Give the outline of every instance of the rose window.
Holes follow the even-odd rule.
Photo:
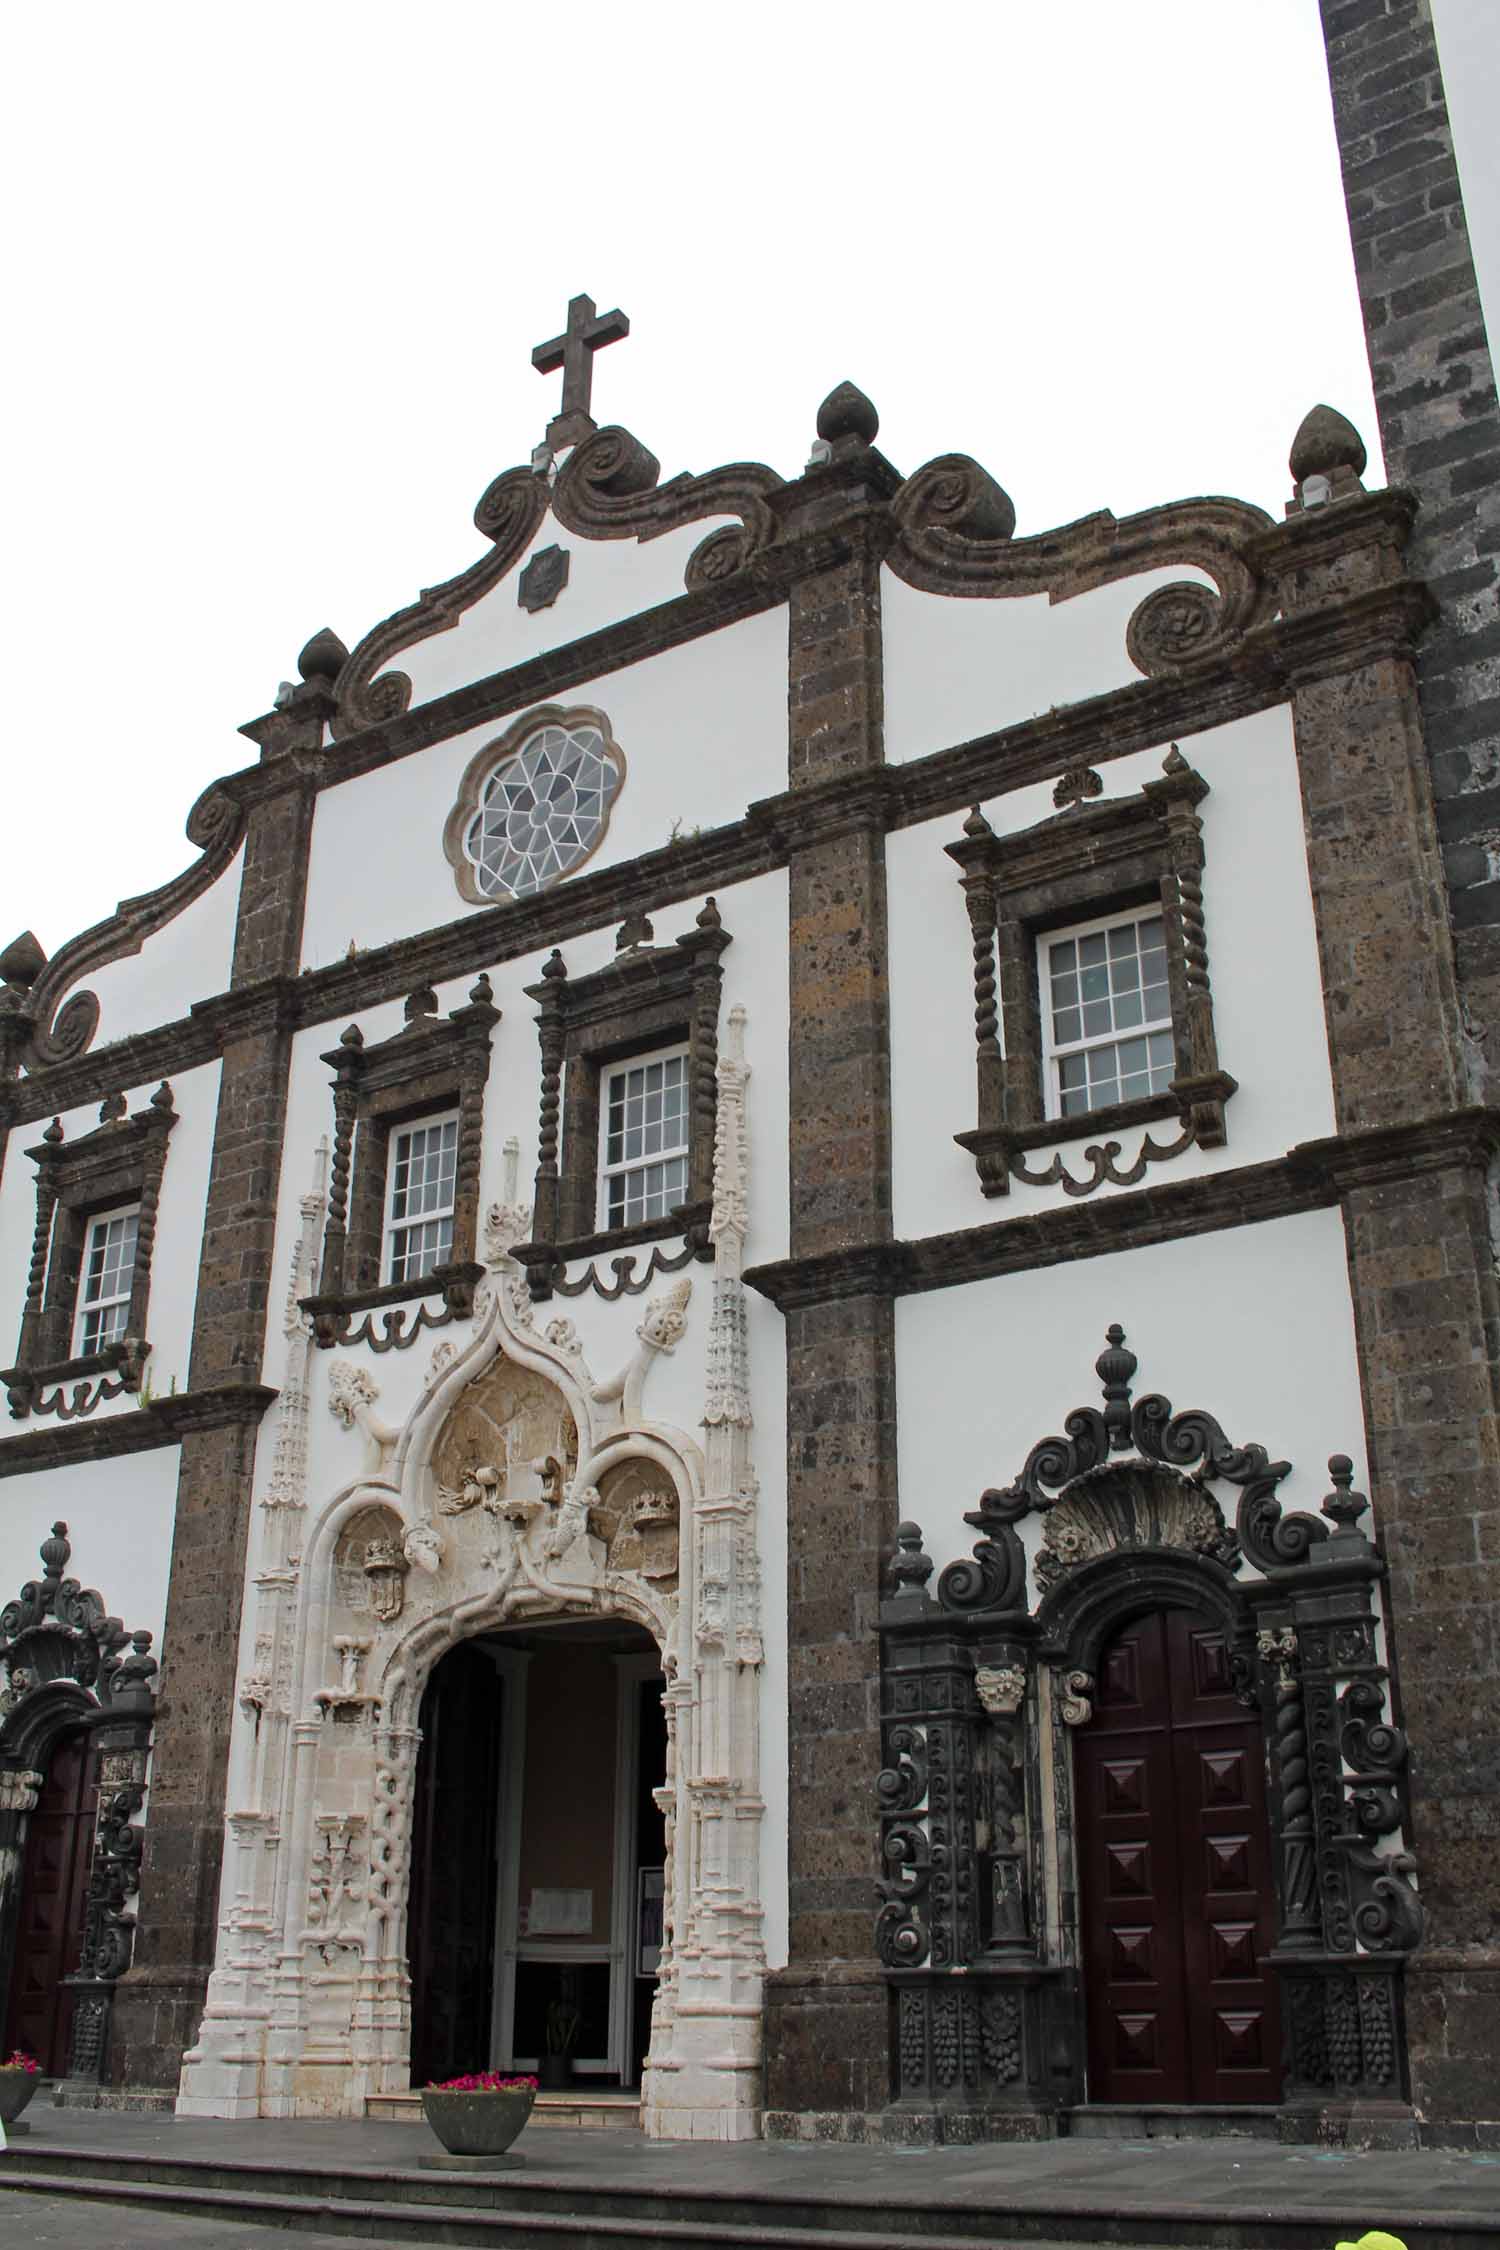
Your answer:
[[[487,898],[525,898],[562,878],[587,859],[602,838],[624,775],[620,755],[592,718],[571,721],[550,720],[535,727],[513,752],[491,768],[479,786],[476,806],[462,833],[462,852],[478,895]]]

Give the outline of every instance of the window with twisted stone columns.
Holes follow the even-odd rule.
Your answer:
[[[1066,775],[1053,795],[1063,809],[1053,818],[1010,836],[998,836],[977,806],[947,851],[959,867],[971,932],[978,1114],[974,1128],[954,1136],[973,1156],[984,1195],[1004,1196],[1013,1177],[1086,1195],[1106,1180],[1131,1185],[1153,1163],[1226,1140],[1224,1108],[1237,1083],[1220,1068],[1214,1025],[1204,900],[1205,855],[1200,807],[1210,788],[1173,745],[1159,777],[1130,799],[1088,804],[1103,786],[1092,772]],[[1026,1152],[1089,1136],[1089,1177],[1075,1177],[1058,1153],[1043,1167],[1029,1166]],[[1149,1132],[1120,1168],[1120,1147],[1105,1136],[1175,1120],[1176,1134],[1160,1141]]]
[[[707,1259],[711,1215],[722,956],[732,939],[710,897],[688,932],[660,947],[644,913],[630,914],[617,933],[615,958],[601,970],[573,979],[561,951],[554,951],[528,995],[539,1004],[540,1108],[532,1241],[515,1247],[534,1296],[547,1296],[566,1261],[681,1235],[688,1255]]]
[[[158,1206],[169,1136],[177,1121],[171,1087],[165,1080],[142,1108],[130,1114],[124,1094],[111,1095],[101,1104],[98,1129],[70,1142],[55,1119],[29,1154],[36,1167],[36,1219],[16,1365],[4,1372],[11,1414],[19,1420],[35,1413],[75,1416],[122,1392],[140,1392],[148,1358],[147,1319]]]
[[[384,1321],[384,1344],[414,1342],[421,1328],[468,1315],[482,1267],[475,1263],[484,1101],[493,1029],[499,1018],[488,977],[481,973],[463,1006],[440,1016],[435,993],[422,987],[407,1000],[403,1029],[383,1042],[367,1046],[357,1024],[351,1024],[324,1060],[332,1069],[334,1126],[323,1253],[316,1294],[302,1300],[320,1347],[372,1337],[375,1319]],[[422,1298],[442,1298],[436,1315],[425,1305],[412,1320],[398,1308]]]

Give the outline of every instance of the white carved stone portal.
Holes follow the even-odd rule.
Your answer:
[[[324,1502],[308,1505],[306,1467],[313,1342],[296,1300],[312,1288],[323,1189],[305,1197],[284,1322],[287,1357],[249,1610],[254,1654],[238,1695],[218,1954],[198,2043],[185,2059],[178,2110],[186,2115],[363,2115],[367,2098],[409,2086],[408,1857],[422,1687],[441,1654],[468,1636],[518,1622],[614,1617],[646,1627],[661,1652],[668,1737],[664,1937],[642,2096],[642,2124],[656,2137],[739,2139],[759,2132],[763,1951],[759,1864],[760,1589],[742,1269],[746,1214],[743,1011],[732,1010],[720,1065],[704,1444],[648,1416],[642,1402],[653,1364],[687,1334],[693,1284],[684,1276],[646,1304],[629,1358],[614,1376],[595,1378],[570,1320],[535,1318],[523,1272],[508,1254],[530,1221],[510,1187],[485,1224],[487,1265],[466,1342],[451,1334],[436,1346],[416,1405],[398,1430],[377,1418],[378,1385],[369,1365],[335,1359],[327,1380],[327,1410],[363,1442],[363,1470]]]

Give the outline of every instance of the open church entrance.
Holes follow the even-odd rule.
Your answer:
[[[417,2086],[486,2067],[543,2071],[549,2050],[562,2051],[552,2076],[605,2087],[638,2085],[647,2048],[661,1939],[665,1825],[653,1795],[665,1782],[666,1735],[659,1653],[645,1631],[625,1624],[583,1621],[477,1637],[451,1650],[434,1669],[423,1697],[415,1788],[408,1935],[412,2020],[412,2083]]]
[[[1277,1976],[1266,1960],[1276,1939],[1276,1907],[1265,1799],[1264,1728],[1234,1696],[1225,1633],[1204,1615],[1172,1607],[1137,1617],[1116,1633],[1101,1653],[1093,1721],[1076,1740],[1076,1790],[1090,2101],[1108,2104],[1273,2104],[1282,2097]]]

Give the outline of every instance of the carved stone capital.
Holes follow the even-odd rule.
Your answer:
[[[14,1813],[27,1814],[35,1810],[44,1778],[40,1773],[24,1768],[0,1769],[0,1813]]]

